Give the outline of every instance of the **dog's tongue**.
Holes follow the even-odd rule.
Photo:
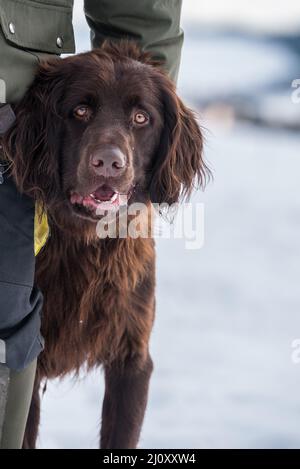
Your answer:
[[[107,187],[103,186],[104,187],[99,188],[91,194],[94,198],[100,201],[106,202],[111,200],[115,193],[113,190]]]
[[[128,200],[128,195],[122,194],[117,193],[107,186],[103,186],[86,196],[83,196],[76,192],[71,192],[70,200],[72,204],[77,204],[81,205],[98,214],[104,211],[115,211],[119,209],[120,205],[126,205]]]

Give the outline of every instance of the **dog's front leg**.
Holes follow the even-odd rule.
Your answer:
[[[149,382],[153,367],[151,357],[148,355],[146,359],[139,361],[131,359],[125,363],[116,362],[105,368],[105,394],[102,411],[101,446],[102,449],[113,449],[136,448],[140,434],[147,402]]]

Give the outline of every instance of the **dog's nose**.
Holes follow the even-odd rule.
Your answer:
[[[91,165],[95,173],[99,176],[110,177],[114,177],[118,176],[122,173],[124,169],[126,164],[126,160],[125,156],[122,151],[118,147],[114,146],[111,146],[98,150],[92,154],[91,159]]]

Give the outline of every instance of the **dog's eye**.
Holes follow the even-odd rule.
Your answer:
[[[133,119],[134,123],[138,125],[144,125],[149,122],[149,117],[146,113],[139,111],[134,114]]]
[[[92,114],[92,111],[90,107],[86,105],[78,105],[73,111],[73,113],[74,117],[78,119],[88,121]]]

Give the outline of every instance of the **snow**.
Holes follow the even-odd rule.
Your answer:
[[[148,407],[140,445],[145,448],[300,448],[300,417],[300,367],[291,360],[293,339],[300,338],[300,300],[299,296],[300,252],[300,204],[299,200],[300,138],[298,133],[260,128],[232,120],[221,123],[209,117],[209,113],[201,115],[206,137],[206,156],[214,173],[214,180],[204,193],[198,191],[192,201],[205,204],[205,241],[202,250],[186,250],[184,240],[157,240],[158,262],[157,315],[151,342],[151,351],[155,365]],[[213,55],[221,60],[211,61],[208,67],[192,69],[195,38],[187,34],[180,81],[180,93],[193,104],[195,98],[206,93],[231,93],[238,87],[240,93],[244,92],[243,85],[255,95],[257,88],[273,84],[275,78],[281,81],[294,72],[291,55],[275,44],[246,42],[243,38],[230,39],[230,44],[218,36],[204,39],[199,52],[203,64]],[[72,378],[50,383],[42,405],[42,420],[39,448],[96,448],[104,386],[102,373],[97,371],[75,383]],[[223,2],[193,2],[199,12],[202,4],[205,19],[213,14],[208,12]],[[77,30],[81,49],[88,48],[88,42],[81,25]],[[242,2],[232,1],[226,3],[229,9],[235,6],[242,16]],[[295,11],[299,12],[299,2],[284,1]],[[282,20],[284,24],[288,12],[285,8]],[[272,4],[265,0],[255,6]],[[280,109],[281,104],[276,101],[274,109]],[[262,100],[269,99],[269,91]]]

